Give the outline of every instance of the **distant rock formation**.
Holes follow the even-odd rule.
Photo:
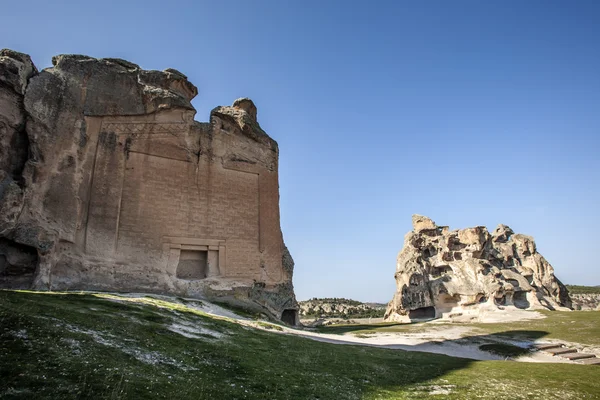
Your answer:
[[[207,123],[194,122],[195,110],[191,103],[198,90],[181,72],[169,68],[163,71],[144,70],[132,62],[111,58],[98,59],[81,55],[57,55],[52,60],[53,67],[38,71],[28,55],[9,50],[0,50],[0,288],[33,288],[43,290],[87,290],[144,291],[217,299],[259,308],[293,325],[297,319],[297,305],[292,287],[293,260],[284,244],[280,227],[277,143],[264,132],[257,121],[257,110],[251,99],[238,99],[230,106],[214,108]]]
[[[574,310],[590,311],[591,310],[596,311],[600,311],[600,294],[571,294],[572,304]]]
[[[368,303],[364,303],[354,300],[342,298],[314,298],[309,300],[299,302],[301,318],[378,318],[382,318],[386,304]]]
[[[477,313],[479,308],[512,306],[522,309],[533,309],[540,308],[555,309],[563,307],[571,308],[571,300],[565,286],[555,277],[553,268],[537,251],[533,237],[514,233],[507,225],[500,225],[490,234],[484,226],[450,231],[447,226],[437,226],[429,217],[413,215],[413,230],[405,236],[404,246],[397,258],[396,279],[397,290],[386,311],[385,319],[391,321],[407,321],[424,318],[437,318],[465,313]]]

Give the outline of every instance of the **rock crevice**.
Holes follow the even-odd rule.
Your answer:
[[[257,122],[257,108],[249,98],[238,99],[231,105],[213,109],[208,123],[197,122],[191,101],[199,92],[183,73],[171,68],[162,71],[144,70],[136,64],[116,58],[98,59],[82,55],[59,55],[52,58],[53,67],[38,71],[28,55],[9,50],[1,50],[0,59],[0,287],[23,287],[27,280],[14,277],[22,273],[35,289],[149,291],[195,297],[229,298],[259,308],[280,319],[285,311],[287,321],[297,308],[291,281],[293,264],[283,242],[279,219],[278,145]],[[38,253],[36,257],[15,258],[18,250]]]

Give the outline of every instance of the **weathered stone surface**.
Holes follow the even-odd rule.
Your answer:
[[[0,234],[14,249],[24,245],[38,252],[32,286],[38,289],[148,291],[200,297],[219,297],[252,306],[289,321],[298,308],[291,283],[293,263],[284,245],[279,222],[278,145],[259,126],[255,104],[249,99],[239,99],[231,106],[214,108],[208,124],[194,121],[195,110],[190,102],[198,93],[197,88],[178,70],[147,71],[128,61],[110,58],[100,59],[79,55],[59,55],[53,58],[53,67],[38,72],[27,55],[4,49],[0,55]],[[0,286],[9,287],[18,280],[6,275]],[[7,271],[25,271],[13,263]],[[23,286],[22,280],[12,286]]]
[[[28,55],[7,49],[2,49],[0,52],[0,83],[10,88],[19,95],[24,95],[26,90],[28,81],[31,76],[37,74],[37,70]]]
[[[435,223],[429,218],[424,216],[414,214],[412,218],[413,230],[416,232],[420,232],[425,230],[429,230],[436,229]]]
[[[407,321],[420,318],[436,318],[464,312],[475,312],[482,307],[495,307],[514,306],[522,309],[571,307],[571,301],[565,286],[555,277],[553,267],[537,252],[534,240],[530,236],[515,234],[507,225],[499,225],[491,235],[484,226],[448,231],[447,227],[439,227],[430,218],[414,215],[413,220],[413,230],[405,236],[404,246],[397,258],[396,278],[397,290],[393,299],[388,305],[385,316],[387,320]]]
[[[23,206],[23,194],[22,190],[16,182],[4,171],[0,170],[0,237],[9,235],[14,229]]]
[[[591,310],[600,311],[600,294],[570,294],[572,301],[573,305],[573,309],[578,310],[590,311]]]

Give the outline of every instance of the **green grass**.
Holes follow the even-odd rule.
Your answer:
[[[498,361],[479,362],[441,355],[357,346],[328,344],[290,335],[250,328],[223,318],[210,317],[184,304],[150,298],[130,299],[113,296],[85,294],[60,294],[0,291],[0,399],[349,399],[467,399],[472,398],[505,399],[581,399],[600,398],[600,368],[592,366],[557,364],[532,364]]]
[[[263,322],[264,321],[260,321],[256,323],[261,327],[265,329],[270,330],[283,331],[283,327],[273,323]]]
[[[336,334],[341,334],[352,333],[358,335],[368,335],[378,333],[418,333],[423,332],[429,329],[433,329],[434,325],[440,329],[444,329],[442,327],[456,325],[449,322],[447,323],[441,323],[438,321],[432,322],[427,322],[402,323],[396,322],[386,322],[367,324],[347,324],[320,326],[313,329],[321,333]]]
[[[567,288],[570,294],[600,294],[600,286],[591,286],[571,285],[566,285]]]
[[[233,305],[227,303],[219,302],[215,302],[213,303],[236,314],[243,317],[250,319],[257,320],[263,318],[269,317],[264,314],[251,309]]]
[[[589,311],[555,311],[543,310],[538,312],[542,313],[546,318],[512,322],[496,323],[457,323],[433,321],[429,322],[419,322],[410,324],[390,323],[355,325],[325,326],[317,328],[319,332],[337,334],[352,333],[356,335],[367,335],[375,333],[417,333],[432,329],[442,329],[449,326],[458,326],[471,327],[475,333],[485,335],[492,334],[496,336],[518,339],[539,339],[539,332],[544,332],[544,337],[553,339],[557,339],[600,347],[600,313]]]
[[[505,323],[481,324],[473,324],[473,326],[479,328],[480,332],[499,334],[509,329],[512,331],[526,332],[522,334],[515,333],[504,335],[527,339],[532,337],[526,333],[541,330],[548,331],[546,338],[556,339],[579,343],[594,346],[600,346],[600,312],[588,311],[553,311],[545,310],[540,312],[547,318],[525,321]]]

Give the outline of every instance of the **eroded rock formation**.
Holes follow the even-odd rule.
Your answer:
[[[573,309],[578,310],[583,310],[587,311],[591,310],[600,311],[600,294],[570,294],[573,305]]]
[[[571,302],[566,287],[555,277],[553,268],[537,251],[533,237],[514,233],[507,225],[500,225],[490,234],[484,226],[451,231],[445,226],[438,226],[428,217],[413,215],[413,230],[405,236],[404,246],[397,258],[396,278],[397,290],[392,301],[388,305],[385,316],[386,320],[406,321],[422,318],[436,318],[466,313],[476,314],[483,307],[490,308],[512,306],[523,309],[571,307]]]
[[[195,110],[190,101],[197,95],[197,88],[176,70],[148,71],[121,59],[97,59],[80,55],[60,55],[53,58],[53,67],[38,72],[28,55],[4,49],[0,53],[0,287],[70,290],[150,291],[196,297],[209,297],[256,307],[293,324],[297,319],[297,306],[292,285],[293,261],[283,242],[279,221],[278,146],[259,126],[255,104],[249,99],[237,99],[232,106],[218,107],[211,112],[209,124],[194,121]]]

